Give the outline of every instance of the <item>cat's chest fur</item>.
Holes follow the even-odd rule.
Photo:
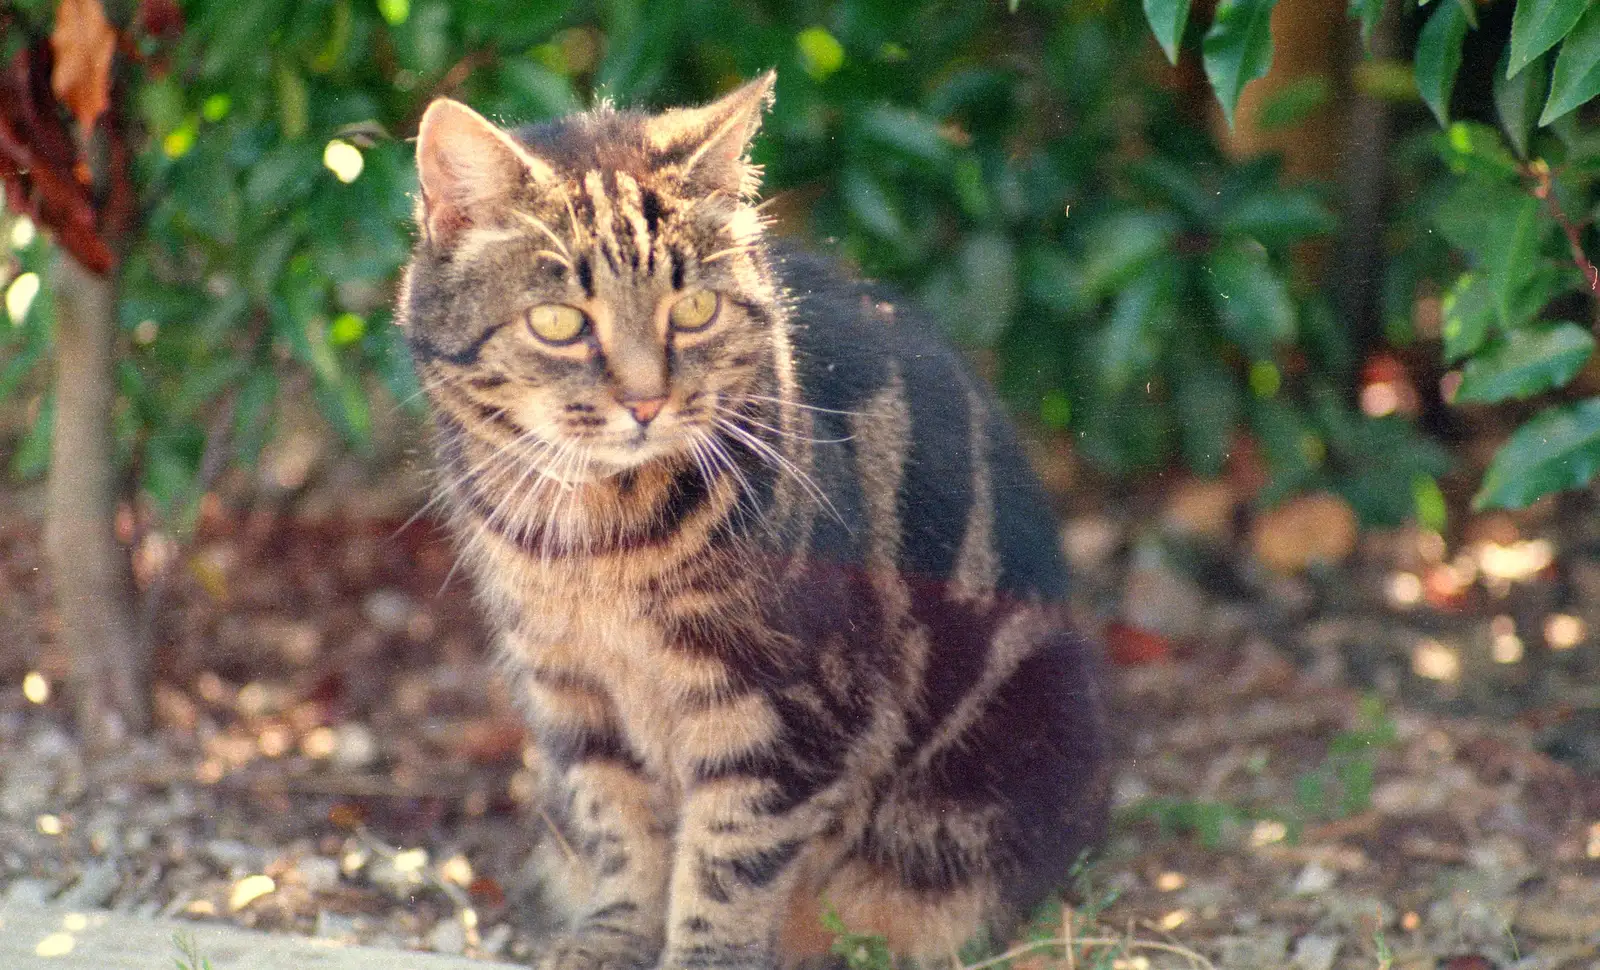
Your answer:
[[[562,685],[584,684],[606,708],[606,719],[621,731],[623,741],[650,775],[674,788],[683,784],[683,751],[693,749],[693,699],[715,695],[727,685],[727,670],[717,661],[689,656],[674,648],[661,624],[649,616],[651,602],[638,589],[632,571],[601,560],[542,562],[520,557],[487,567],[480,576],[482,587],[501,606],[504,661],[527,675],[519,681],[527,696],[517,699],[531,707],[536,725],[563,705]]]

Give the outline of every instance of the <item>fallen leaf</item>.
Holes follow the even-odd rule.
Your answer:
[[[1228,541],[1234,525],[1234,513],[1239,501],[1233,483],[1225,479],[1210,480],[1195,479],[1181,482],[1174,486],[1164,503],[1161,520],[1164,527],[1174,535],[1219,544]]]
[[[1252,546],[1257,557],[1270,568],[1284,574],[1299,573],[1314,563],[1339,564],[1353,552],[1358,535],[1359,524],[1355,513],[1343,499],[1329,493],[1316,493],[1298,497],[1259,515],[1253,530]]]
[[[1172,652],[1171,641],[1163,635],[1120,623],[1111,623],[1104,632],[1108,655],[1114,665],[1121,667],[1162,663],[1169,660]]]
[[[229,912],[237,912],[259,898],[275,891],[277,887],[274,878],[261,874],[254,874],[239,880],[232,888],[229,901]]]
[[[79,123],[81,134],[87,137],[99,117],[109,107],[110,70],[116,43],[115,31],[107,20],[99,0],[60,0],[50,41],[55,60],[51,80],[51,89],[59,100],[67,106]]]
[[[487,906],[501,906],[505,900],[505,891],[499,882],[492,878],[480,876],[472,880],[467,891],[476,903]]]

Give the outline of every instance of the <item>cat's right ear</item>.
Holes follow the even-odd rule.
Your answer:
[[[451,247],[465,229],[491,223],[497,214],[526,184],[554,183],[557,177],[552,167],[530,153],[512,137],[464,104],[444,97],[431,102],[420,122],[415,153],[421,193],[416,215],[419,227],[434,245]]]

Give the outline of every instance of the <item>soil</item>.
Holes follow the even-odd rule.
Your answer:
[[[1248,515],[1242,495],[1225,483],[1169,482],[1147,498],[1078,501],[1064,514],[1063,541],[1077,569],[1081,620],[1105,639],[1119,702],[1117,822],[1104,854],[1078,875],[1069,905],[1044,912],[1028,939],[1059,941],[1019,955],[1016,966],[1299,968],[1544,968],[1600,966],[1600,649],[1600,562],[1589,499],[1464,523],[1454,544],[1417,529],[1359,533],[1327,496],[1278,517]],[[380,483],[355,492],[242,504],[208,496],[194,538],[184,546],[125,522],[144,591],[159,587],[154,733],[90,760],[70,730],[66,658],[55,651],[36,523],[23,495],[0,505],[0,896],[173,916],[384,945],[530,960],[542,928],[527,854],[544,827],[531,806],[522,727],[486,660],[486,637],[446,539],[428,519],[405,523],[416,487]]]

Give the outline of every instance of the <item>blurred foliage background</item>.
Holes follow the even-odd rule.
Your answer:
[[[428,99],[448,93],[509,124],[549,118],[607,99],[644,108],[702,101],[767,67],[779,68],[778,99],[756,152],[782,224],[920,297],[956,339],[975,349],[1014,406],[1114,480],[1182,465],[1209,477],[1244,461],[1263,474],[1262,503],[1313,488],[1338,492],[1369,522],[1444,524],[1447,444],[1463,427],[1439,392],[1482,404],[1547,394],[1483,486],[1481,501],[1514,505],[1587,480],[1600,462],[1600,405],[1559,389],[1579,379],[1593,345],[1594,302],[1585,277],[1600,139],[1577,108],[1600,87],[1600,17],[1579,0],[1352,1],[1285,0],[1282,8],[1331,8],[1338,23],[1332,54],[1240,109],[1240,94],[1272,61],[1274,0],[1072,0],[774,3],[757,0],[164,0],[105,4],[118,43],[105,116],[84,115],[79,96],[57,90],[62,112],[79,115],[78,144],[95,200],[110,193],[99,158],[109,137],[128,146],[135,214],[118,239],[115,451],[129,482],[181,531],[218,467],[256,462],[285,395],[309,395],[351,449],[369,449],[376,409],[422,407],[389,306],[409,241],[414,175],[407,142]],[[24,415],[23,432],[0,444],[11,475],[27,479],[46,470],[52,426],[52,254],[31,202],[12,183],[1,276],[9,319],[0,329],[0,402]],[[3,60],[22,63],[95,0],[3,0]],[[1291,179],[1270,144],[1332,146]]]

